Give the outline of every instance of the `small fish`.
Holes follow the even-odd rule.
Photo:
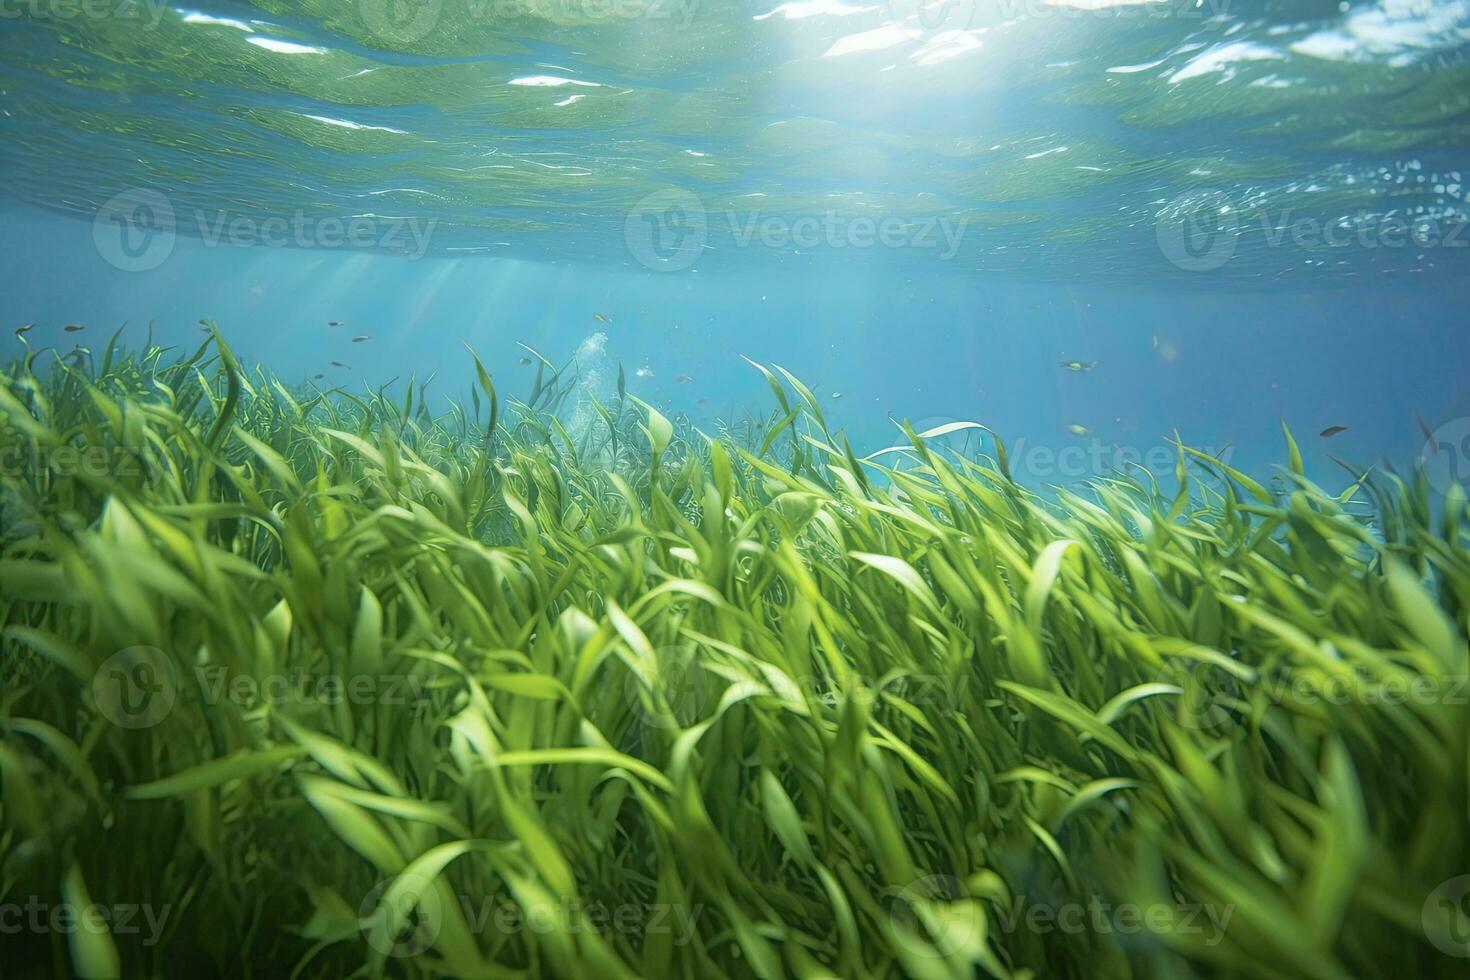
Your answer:
[[[1160,345],[1160,341],[1158,335],[1153,335],[1151,341],[1151,345],[1152,349],[1157,350]]]
[[[85,326],[78,324],[69,324],[63,327],[64,332],[71,333],[82,331],[86,329]]]
[[[693,381],[692,375],[682,374],[675,378],[676,383],[688,383]]]
[[[701,397],[697,399],[697,404],[703,405],[708,403],[708,398]]]
[[[16,337],[21,337],[33,329],[35,323],[29,323],[18,328],[14,332]]]
[[[593,312],[594,319],[603,323],[610,323],[612,322],[610,317],[604,314]]]
[[[638,368],[635,372],[635,376],[642,378],[651,378],[655,376],[654,371],[650,368],[646,366]]]
[[[1332,425],[1325,428],[1319,433],[1320,437],[1329,438],[1341,432],[1346,431],[1347,427],[1340,425]]]
[[[523,356],[519,360],[520,364],[525,366],[529,366],[533,363],[532,358]]]
[[[343,321],[334,320],[332,321],[328,321],[328,327],[339,327],[344,325]]]
[[[1067,426],[1068,431],[1072,434],[1079,437],[1083,437],[1091,435],[1091,430],[1084,426],[1076,423],[1072,423]]]
[[[1427,423],[1416,409],[1414,413],[1416,422],[1421,431],[1424,435],[1427,443],[1433,446],[1437,443],[1432,431]]]
[[[351,369],[348,365],[338,361],[332,361],[331,366],[338,368],[342,368]]]
[[[317,373],[313,376],[313,380],[320,380],[325,377],[325,373]]]
[[[840,392],[834,392],[830,395],[834,400],[841,399],[844,395]]]
[[[1076,360],[1060,362],[1060,366],[1067,370],[1075,372],[1089,372],[1095,368],[1098,361],[1084,362]]]
[[[372,338],[368,335],[360,335],[352,338],[352,343],[361,343],[369,340]]]

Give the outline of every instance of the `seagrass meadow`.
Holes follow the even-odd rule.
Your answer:
[[[859,456],[796,377],[766,366],[772,413],[701,432],[622,391],[578,429],[564,422],[580,392],[574,373],[544,362],[524,400],[497,393],[485,366],[468,397],[440,400],[417,382],[388,391],[318,390],[239,363],[216,330],[193,352],[109,346],[101,357],[33,352],[5,366],[0,384],[0,679],[0,941],[7,976],[470,977],[1464,977],[1466,962],[1469,568],[1464,495],[1434,498],[1422,475],[1347,471],[1332,490],[1309,481],[1287,432],[1280,491],[1182,444],[1171,486],[1124,474],[1041,496],[1010,478],[1002,443],[985,429],[971,458],[931,447],[941,433],[904,431],[890,449]]]

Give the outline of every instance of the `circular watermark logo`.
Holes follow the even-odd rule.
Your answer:
[[[985,911],[979,903],[969,900],[963,884],[952,875],[935,874],[916,879],[899,892],[889,910],[897,941],[916,957],[945,958],[974,945],[984,936],[986,930]]]
[[[1431,943],[1441,952],[1453,957],[1470,958],[1470,873],[1450,879],[1440,884],[1425,901],[1421,914],[1423,928]]]
[[[624,683],[624,692],[633,710],[648,727],[667,730],[680,730],[699,722],[710,699],[712,685],[706,671],[701,667],[697,651],[689,647],[668,647],[655,651],[654,663],[639,666],[628,671]]]
[[[428,950],[437,939],[441,924],[441,899],[431,880],[419,875],[409,873],[381,881],[366,895],[359,909],[359,925],[369,946],[383,956],[401,958],[418,956]],[[395,892],[391,897],[387,894],[390,888]]]
[[[1207,733],[1219,731],[1232,722],[1232,715],[1225,705],[1228,696],[1232,691],[1234,679],[1209,663],[1195,663],[1189,669],[1187,678],[1180,686],[1182,690],[1175,718],[1182,727]]]
[[[708,219],[702,200],[692,192],[677,187],[652,192],[639,200],[626,216],[624,228],[625,243],[633,258],[647,268],[657,271],[680,271],[690,268],[702,254],[708,238]]]
[[[1462,416],[1450,420],[1442,424],[1429,435],[1420,454],[1430,485],[1441,494],[1447,494],[1453,485],[1458,484],[1464,489],[1470,489],[1470,416]]]
[[[442,9],[442,0],[358,0],[358,9],[364,23],[372,34],[379,39],[390,44],[410,44],[423,39],[437,26]]]
[[[117,269],[127,272],[151,271],[162,265],[172,253],[177,236],[175,212],[170,202],[162,193],[149,189],[131,189],[116,195],[103,204],[94,217],[93,228],[94,245],[102,258]]]
[[[1155,227],[1157,241],[1162,253],[1171,264],[1185,271],[1201,272],[1219,269],[1232,259],[1236,250],[1240,227],[1238,215],[1225,195],[1217,190],[1202,193],[1183,195],[1164,207],[1156,216]]]
[[[99,712],[111,722],[123,728],[138,729],[150,727],[162,721],[173,708],[178,692],[176,669],[171,659],[161,650],[148,646],[135,646],[118,651],[103,662],[94,676],[91,687],[94,702]]]
[[[931,38],[952,31],[967,31],[980,25],[980,0],[884,0],[892,23],[912,40]]]

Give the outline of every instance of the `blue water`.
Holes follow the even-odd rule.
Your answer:
[[[876,449],[900,440],[889,416],[937,424],[950,419],[980,420],[1005,436],[1023,474],[1044,483],[1091,476],[1092,459],[1116,460],[1120,446],[1157,459],[1176,429],[1192,445],[1232,450],[1231,464],[1263,474],[1285,457],[1278,421],[1284,418],[1300,436],[1313,471],[1335,480],[1327,453],[1361,464],[1387,457],[1404,468],[1422,451],[1415,411],[1433,426],[1470,413],[1470,344],[1460,291],[1413,286],[1324,291],[1184,292],[1043,283],[975,282],[874,273],[863,275],[671,276],[476,258],[407,260],[386,256],[205,245],[182,238],[165,267],[147,274],[122,273],[99,260],[83,221],[13,211],[3,231],[11,319],[36,322],[32,345],[100,345],[127,318],[125,337],[141,343],[150,317],[157,342],[189,346],[199,341],[198,318],[216,318],[239,353],[301,381],[317,373],[352,389],[438,372],[432,390],[461,397],[471,378],[463,342],[476,347],[506,392],[527,394],[535,370],[519,363],[527,343],[560,364],[596,333],[606,333],[606,357],[624,366],[631,390],[667,410],[684,412],[701,423],[771,407],[766,383],[739,355],[781,364],[816,387],[830,419],[847,430],[856,445]],[[1071,447],[1088,450],[1081,474],[1048,457]],[[1086,374],[1061,369],[1063,359],[1098,363]],[[1349,427],[1329,440],[1314,435],[1329,424]],[[85,334],[62,334],[67,323],[89,324]],[[1096,438],[1070,434],[1069,424],[1088,426]]]
[[[488,8],[442,0],[422,37],[406,11],[385,34],[379,4],[112,4],[102,16],[55,17],[57,0],[35,2],[0,20],[0,233],[7,314],[35,346],[100,346],[124,320],[131,341],[197,345],[200,317],[216,320],[239,353],[295,380],[358,388],[436,375],[431,392],[462,398],[473,345],[506,393],[527,393],[534,373],[520,344],[604,378],[622,365],[631,391],[705,427],[772,408],[764,380],[741,357],[782,364],[816,389],[830,418],[865,452],[900,441],[894,422],[980,421],[1006,437],[1018,475],[1037,485],[1085,480],[1130,459],[1171,472],[1173,434],[1264,477],[1284,456],[1281,419],[1298,435],[1312,473],[1331,485],[1347,477],[1328,458],[1409,468],[1426,450],[1417,415],[1453,440],[1470,427],[1467,194],[1470,3],[1402,3],[1074,4],[702,3],[599,16],[585,0]],[[362,240],[333,239],[354,220]]]

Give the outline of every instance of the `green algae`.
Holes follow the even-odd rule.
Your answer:
[[[0,860],[6,896],[153,912],[157,930],[26,931],[6,938],[7,974],[393,976],[1270,976],[1452,975],[1455,910],[1439,897],[1467,867],[1466,628],[1470,583],[1463,494],[1432,507],[1424,478],[1365,473],[1333,493],[1308,480],[1288,432],[1283,494],[1181,445],[1177,491],[1123,476],[1039,498],[1008,478],[1003,444],[986,433],[981,456],[942,454],[909,428],[904,444],[860,459],[796,378],[765,366],[779,422],[749,419],[706,435],[621,393],[580,431],[557,418],[577,396],[577,378],[542,359],[531,395],[507,399],[477,360],[478,386],[438,408],[412,378],[403,393],[319,389],[239,366],[216,333],[189,357],[108,347],[99,360],[28,355],[0,376],[0,677]]]

